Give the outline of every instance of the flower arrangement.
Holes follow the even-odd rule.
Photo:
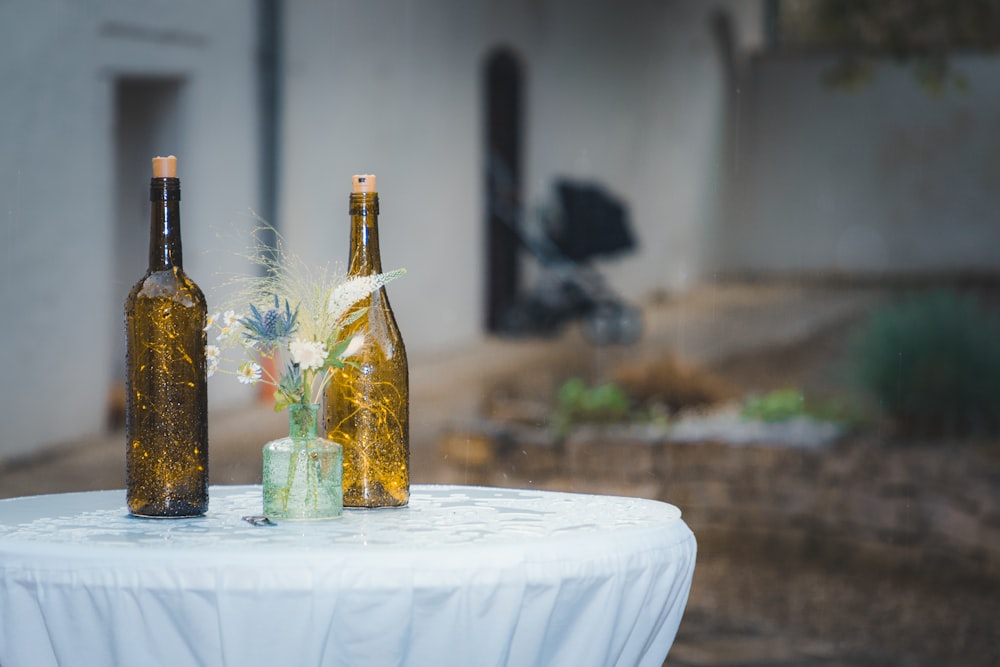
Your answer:
[[[279,248],[278,259],[260,259],[266,275],[244,279],[238,300],[248,308],[242,315],[235,307],[210,315],[205,330],[214,335],[214,343],[207,346],[208,370],[209,378],[217,372],[232,372],[241,383],[249,385],[263,383],[274,387],[275,410],[279,411],[293,404],[310,404],[318,400],[335,372],[351,364],[350,358],[365,345],[364,335],[360,334],[345,339],[343,329],[363,315],[364,310],[351,308],[369,294],[404,274],[404,269],[365,276],[346,278],[331,275],[328,271],[310,271]],[[223,348],[239,347],[245,356],[233,372],[222,368]]]

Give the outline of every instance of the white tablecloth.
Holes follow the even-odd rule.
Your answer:
[[[211,487],[209,514],[194,520],[147,520],[128,517],[123,490],[0,499],[0,663],[1,667],[196,665],[300,667],[319,665],[518,666],[661,665],[676,634],[691,584],[696,552],[695,538],[673,505],[644,499],[462,486],[414,486],[408,508],[383,510],[350,510],[338,521],[255,527],[241,517],[261,512],[260,486]]]

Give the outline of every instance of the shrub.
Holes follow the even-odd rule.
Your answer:
[[[897,421],[901,431],[911,434],[958,435],[990,434],[1000,432],[1000,322],[995,315],[985,313],[974,298],[947,291],[934,291],[887,306],[875,312],[853,344],[854,366],[862,386],[877,401],[879,408]]]
[[[745,418],[754,419],[766,422],[776,422],[788,420],[807,414],[804,397],[800,390],[789,388],[776,390],[763,395],[749,397],[741,409],[741,413]]]
[[[558,389],[556,411],[553,421],[560,435],[565,435],[574,423],[611,423],[625,421],[630,415],[631,402],[627,394],[615,383],[607,383],[591,387],[579,378],[570,378]]]

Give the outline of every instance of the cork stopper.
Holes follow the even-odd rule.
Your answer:
[[[154,178],[176,178],[177,160],[175,156],[171,155],[166,157],[159,156],[152,158],[152,169]]]
[[[376,186],[376,176],[372,174],[362,174],[352,176],[352,192],[357,193],[373,193],[377,191]]]

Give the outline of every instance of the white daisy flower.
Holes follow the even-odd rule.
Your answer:
[[[204,327],[204,331],[209,331],[216,323],[219,320],[220,314],[219,312],[215,312],[208,316],[206,322],[206,326]]]
[[[218,341],[226,340],[236,329],[239,325],[240,316],[236,314],[234,310],[228,310],[223,314],[221,323],[219,324],[220,332],[216,339]]]
[[[261,366],[254,362],[250,361],[244,361],[239,367],[237,373],[238,379],[241,384],[252,385],[260,381],[262,377],[262,371]]]
[[[220,359],[220,349],[218,346],[210,344],[206,346],[207,373],[207,377],[212,377],[218,368]]]
[[[325,343],[316,341],[312,341],[300,338],[296,338],[289,342],[289,350],[293,363],[297,364],[304,370],[319,370],[323,365],[327,356],[327,351]]]

